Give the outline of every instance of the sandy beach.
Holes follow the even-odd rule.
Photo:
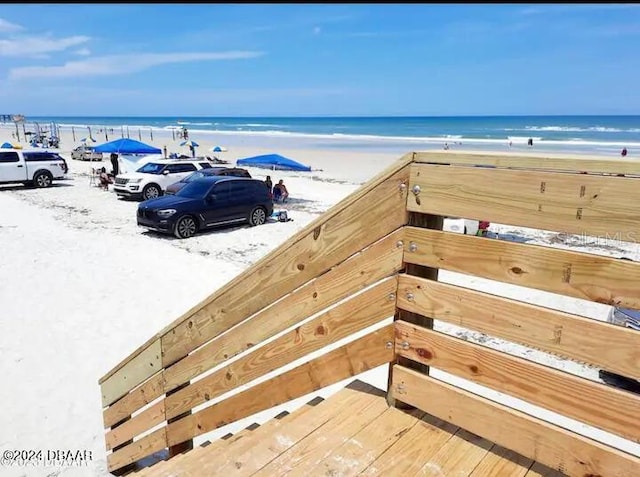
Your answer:
[[[1,476],[108,476],[98,379],[164,326],[275,248],[401,156],[397,151],[373,152],[333,149],[301,149],[289,144],[279,148],[276,143],[260,146],[236,136],[221,138],[214,135],[189,135],[200,144],[198,155],[213,155],[209,148],[221,144],[230,150],[217,156],[234,164],[238,158],[276,152],[311,166],[312,172],[272,172],[262,169],[248,169],[254,178],[284,179],[292,200],[275,208],[287,210],[292,222],[271,221],[260,227],[241,226],[211,231],[185,241],[144,231],[136,225],[137,202],[120,200],[113,194],[90,184],[90,168],[111,166],[106,155],[104,163],[70,160],[70,152],[77,144],[66,130],[61,137],[61,152],[70,166],[69,177],[48,189],[29,189],[15,185],[0,186],[0,248],[4,251],[0,266],[0,298],[4,315],[0,323],[0,351],[5,360],[5,381],[0,392],[0,406],[9,411],[3,421],[2,449],[18,442],[23,449],[90,449],[93,459],[86,468],[1,468]],[[605,321],[609,306],[443,271],[439,280],[489,292],[499,290],[502,295]],[[524,238],[530,243],[640,260],[640,247],[629,243],[594,241],[537,230],[492,224],[490,230],[496,239]],[[640,445],[532,406],[524,402],[439,372],[433,375],[453,383],[462,383],[466,388],[640,456]],[[440,323],[438,330],[598,381],[598,369],[500,340],[487,338],[479,333]],[[294,409],[309,398],[304,397],[195,439],[195,444],[242,428],[254,422],[261,423],[285,409]],[[169,132],[143,136],[142,141],[175,153],[189,153]],[[387,366],[368,372],[360,379],[385,389]],[[344,381],[318,393],[327,396],[344,385]],[[6,128],[0,130],[0,140],[12,140]]]

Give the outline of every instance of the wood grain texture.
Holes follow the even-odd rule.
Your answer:
[[[382,396],[372,398],[358,406],[351,406],[338,414],[320,427],[310,432],[293,446],[291,446],[277,457],[252,475],[256,477],[271,477],[277,475],[296,477],[302,476],[307,477],[311,475],[323,475],[313,471],[321,460],[330,454],[333,450],[358,433],[371,422],[381,416],[388,408],[386,401]]]
[[[637,417],[637,410],[640,406],[640,396],[598,383],[524,359],[405,322],[396,322],[396,352],[407,358],[430,365],[444,371],[519,398],[562,415],[578,420],[636,442],[640,441],[640,421]],[[408,342],[408,349],[402,345]]]
[[[321,403],[301,414],[296,411],[290,415],[291,419],[284,420],[265,430],[260,429],[250,440],[244,443],[228,446],[220,457],[204,463],[200,470],[193,468],[193,472],[186,471],[185,477],[198,477],[203,474],[212,476],[215,471],[219,475],[249,476],[253,474],[317,429],[336,419],[342,419],[351,409],[363,407],[376,400],[380,400],[383,395],[381,391],[361,381],[356,380]]]
[[[162,369],[161,347],[160,340],[157,340],[152,343],[143,351],[110,377],[102,382],[101,386],[102,400],[103,407],[106,407],[128,393],[128,391],[140,384],[158,372]]]
[[[458,431],[458,427],[430,415],[426,415],[418,421],[407,433],[403,435],[369,466],[362,472],[362,476],[415,475],[432,456]]]
[[[138,410],[151,402],[164,393],[164,370],[153,376],[145,382],[132,390],[127,394],[104,410],[103,415],[104,426],[108,428],[128,417]]]
[[[294,399],[391,361],[395,352],[386,346],[389,341],[393,341],[393,326],[388,325],[293,369],[232,396],[227,399],[177,421],[167,427],[169,445],[177,444],[237,420]]]
[[[489,153],[480,151],[460,152],[450,150],[448,151],[427,151],[414,153],[414,163],[421,163],[465,165],[471,166],[476,165],[494,166],[498,168],[528,169],[573,172],[586,172],[600,174],[615,174],[640,175],[640,164],[637,160],[631,159],[608,158],[601,156],[597,156],[561,154],[533,153],[498,152],[494,151]]]
[[[402,266],[402,248],[397,245],[402,233],[399,229],[319,277],[296,290],[271,306],[261,311],[250,320],[244,322],[153,377],[104,410],[105,428],[110,426],[129,416],[158,397],[230,358],[275,335],[299,321],[320,311],[330,305],[349,296],[398,271]]]
[[[163,427],[144,437],[122,448],[111,453],[107,457],[108,471],[112,472],[127,465],[135,462],[154,453],[166,448],[168,446],[167,442],[166,427]]]
[[[623,375],[640,379],[640,334],[633,330],[599,321],[448,284],[400,274],[397,307],[460,326],[567,358],[591,364]],[[406,299],[409,294],[414,295],[412,300]]]
[[[272,337],[300,321],[398,271],[402,266],[402,248],[396,245],[401,236],[401,230],[398,230],[299,288],[272,305],[258,312],[255,316],[215,339],[165,370],[165,392],[193,378],[232,357]]]
[[[316,465],[305,466],[308,470],[308,475],[359,475],[375,460],[401,437],[413,428],[424,414],[423,411],[416,410],[406,413],[394,408],[387,408],[384,412],[334,450]]]
[[[459,234],[405,226],[404,261],[434,267],[547,291],[596,302],[636,309],[640,309],[640,263],[583,253]],[[412,243],[418,247],[414,253],[410,248]]]
[[[493,402],[464,390],[400,366],[394,366],[392,393],[400,395],[399,399],[438,417],[442,418],[471,432],[495,443],[571,476],[599,475],[610,477],[631,477],[640,475],[640,460],[636,457],[540,420],[516,410]]]
[[[165,407],[165,401],[161,400],[125,422],[121,425],[112,429],[105,434],[106,449],[110,450],[119,445],[145,432],[166,420]]]
[[[419,164],[412,164],[411,169],[410,189],[420,186],[420,194],[409,194],[407,205],[409,211],[448,216],[453,216],[582,235],[601,237],[636,243],[640,241],[640,218],[636,205],[640,200],[640,179],[634,178],[560,173],[556,172],[529,171]]]
[[[470,477],[524,477],[533,463],[531,459],[525,457],[503,447],[494,445],[491,449],[469,476]]]
[[[483,438],[473,434],[463,429],[459,429],[454,436],[445,443],[423,466],[415,475],[435,477],[450,476],[469,476],[478,465],[487,455],[493,444],[489,441]]]
[[[383,280],[371,288],[268,343],[256,349],[230,364],[195,382],[166,398],[166,410],[167,418],[172,418],[203,403],[250,382],[268,373],[284,366],[308,354],[319,350],[339,340],[393,316],[395,309],[395,299],[389,300],[390,294],[395,294],[397,287],[397,279],[393,277]]]

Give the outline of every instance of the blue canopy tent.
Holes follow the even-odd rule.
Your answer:
[[[265,168],[273,170],[300,171],[311,171],[311,167],[302,164],[278,154],[269,154],[267,155],[263,155],[241,159],[237,160],[237,166],[244,166],[261,168]]]
[[[127,138],[121,138],[95,147],[93,151],[100,153],[136,154],[162,154],[162,150],[135,140]]]

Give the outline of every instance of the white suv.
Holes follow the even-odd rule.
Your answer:
[[[178,160],[162,159],[146,163],[135,172],[116,175],[114,186],[114,190],[118,196],[129,197],[145,200],[156,198],[164,194],[166,187],[182,179],[195,171],[212,167],[209,162],[200,160]]]

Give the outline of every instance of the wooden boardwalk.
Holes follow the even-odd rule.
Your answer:
[[[455,426],[417,410],[405,411],[388,405],[383,392],[357,380],[326,400],[311,402],[291,413],[268,421],[260,426],[253,426],[225,439],[220,439],[204,447],[198,447],[181,455],[128,475],[161,477],[240,476],[365,476],[392,475],[499,477],[554,477],[562,474]]]

